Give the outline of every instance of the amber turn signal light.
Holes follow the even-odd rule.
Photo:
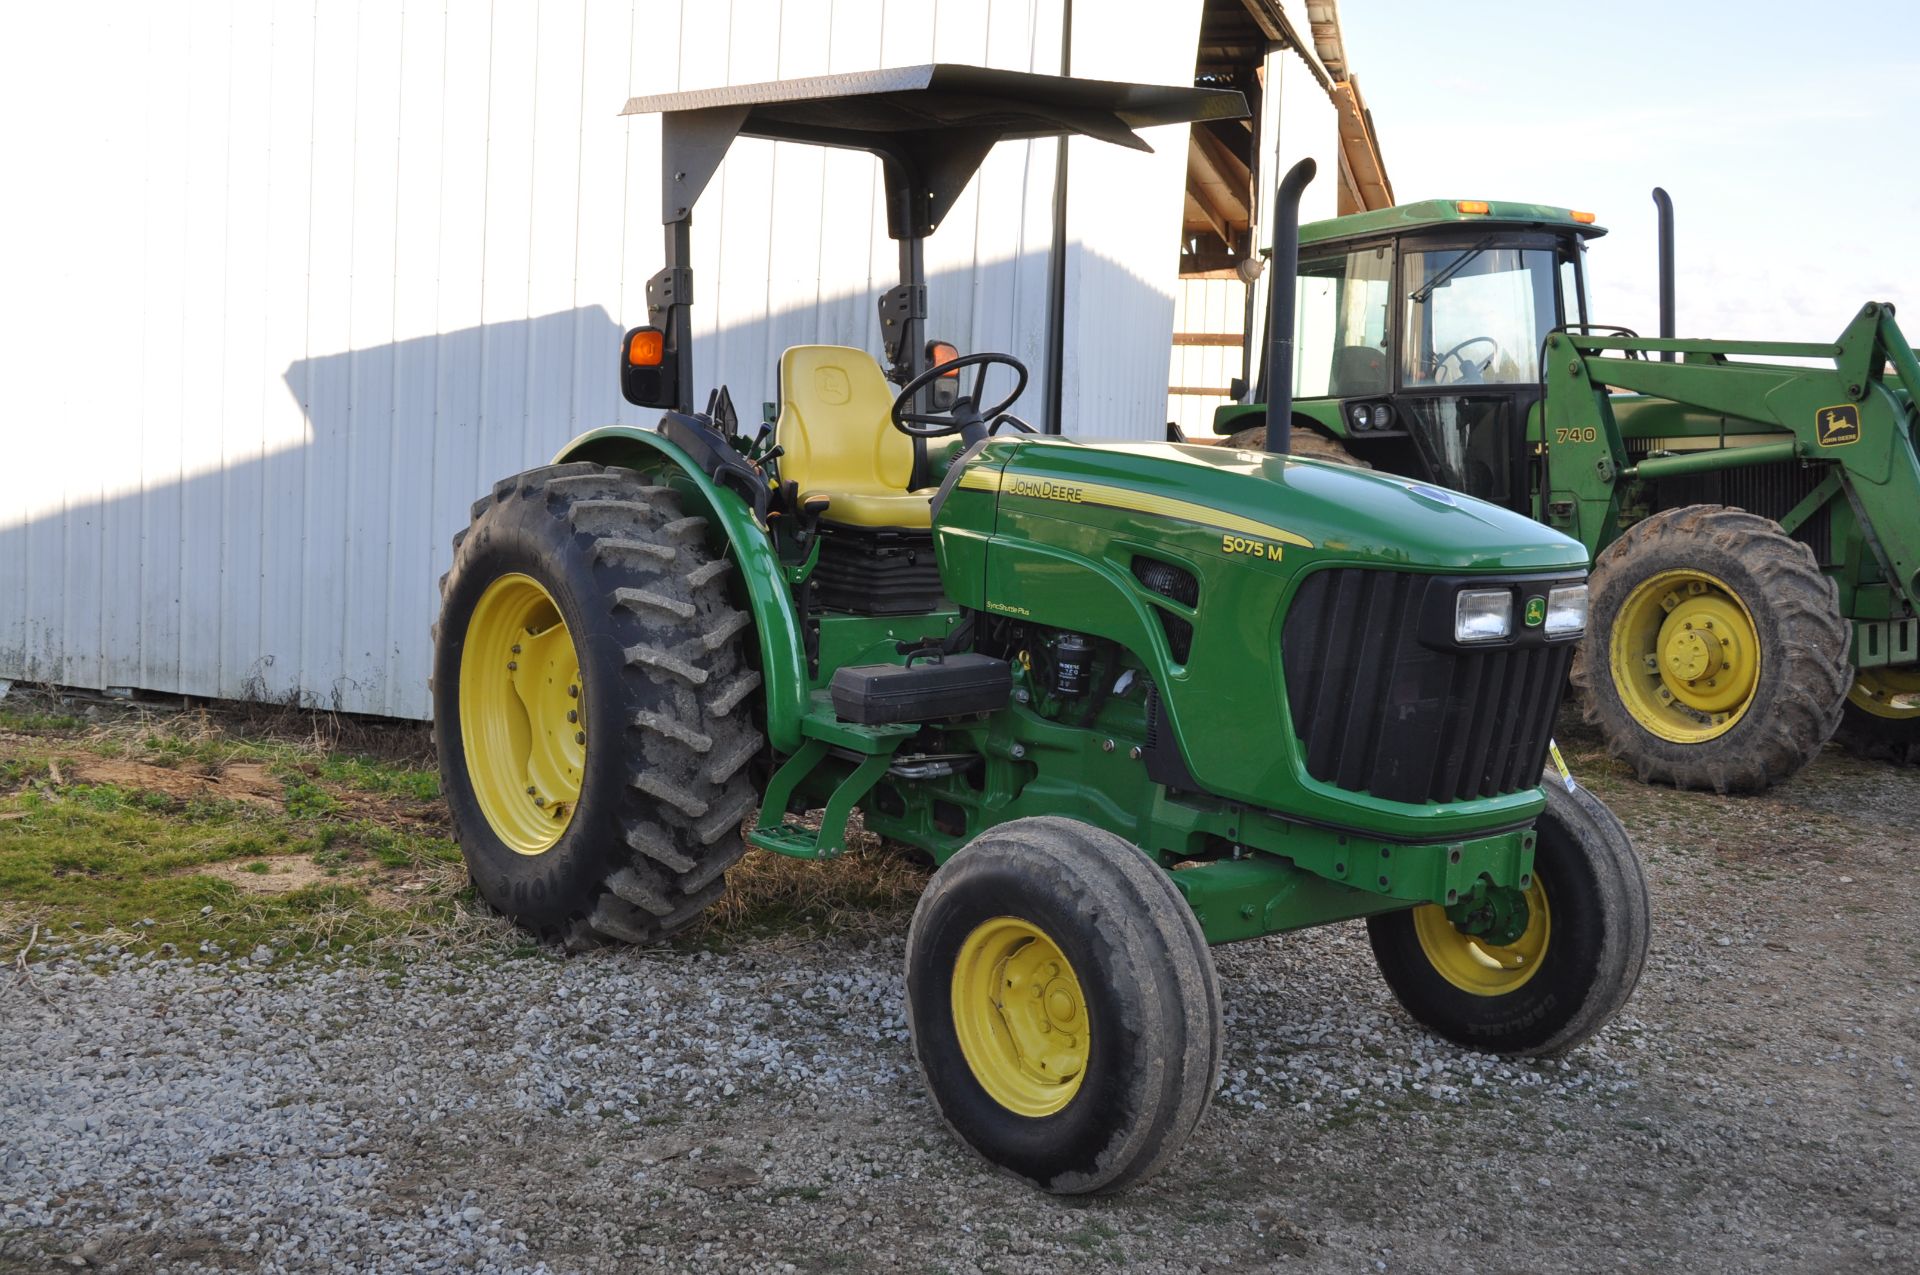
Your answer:
[[[1486,201],[1472,200],[1456,201],[1456,210],[1462,214],[1490,214],[1490,206]]]
[[[628,344],[627,363],[637,367],[658,367],[664,360],[664,334],[659,328],[643,327],[632,331]]]

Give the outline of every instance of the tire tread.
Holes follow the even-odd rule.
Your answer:
[[[623,642],[624,672],[619,679],[619,744],[631,769],[615,809],[605,874],[567,902],[564,921],[522,922],[576,950],[603,942],[654,943],[690,922],[725,890],[724,874],[744,853],[739,824],[756,802],[748,765],[765,747],[750,704],[763,681],[747,661],[752,615],[734,606],[726,587],[733,564],[728,547],[709,545],[709,519],[683,511],[678,493],[629,470],[578,462],[532,470],[502,481],[472,506],[472,525],[455,538],[455,567],[441,582],[444,597],[488,538],[470,532],[493,518],[528,515],[509,506],[523,500],[544,509],[593,581]]]

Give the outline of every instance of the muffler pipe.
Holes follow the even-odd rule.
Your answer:
[[[1295,340],[1296,281],[1299,253],[1299,205],[1303,192],[1318,171],[1314,159],[1308,158],[1297,162],[1282,178],[1277,188],[1272,258],[1269,265],[1270,293],[1267,340],[1269,350],[1266,448],[1270,453],[1283,454],[1290,452],[1293,356]]]
[[[1675,339],[1674,223],[1671,197],[1663,188],[1655,187],[1651,193],[1658,213],[1658,277],[1659,337],[1663,340]],[[1660,356],[1662,361],[1673,362],[1677,356],[1671,351],[1663,351]]]

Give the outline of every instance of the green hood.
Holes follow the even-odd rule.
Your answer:
[[[999,484],[1002,498],[1024,496],[1035,502],[1088,503],[1200,523],[1221,532],[1285,545],[1289,560],[1302,557],[1444,572],[1543,572],[1585,569],[1588,559],[1582,544],[1499,506],[1419,482],[1328,463],[1215,446],[1161,443],[1074,443],[1063,440],[1022,440],[1009,446]]]

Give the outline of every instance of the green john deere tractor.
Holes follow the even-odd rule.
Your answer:
[[[1920,408],[1920,365],[1886,303],[1868,303],[1833,343],[1673,340],[1672,204],[1659,189],[1661,330],[1658,340],[1588,321],[1585,244],[1604,232],[1589,214],[1532,204],[1431,200],[1302,226],[1291,365],[1297,384],[1289,415],[1300,452],[1422,479],[1525,513],[1580,540],[1593,556],[1591,621],[1572,677],[1586,692],[1586,715],[1643,779],[1723,792],[1760,790],[1802,768],[1833,736],[1862,755],[1920,764]],[[1217,412],[1214,426],[1231,444],[1258,446],[1265,406],[1236,403]],[[1825,359],[1827,366],[1788,364],[1782,359]]]
[[[913,1046],[938,1111],[988,1161],[1054,1192],[1116,1191],[1163,1166],[1200,1120],[1218,1080],[1222,1010],[1208,944],[1366,917],[1381,974],[1415,1020],[1468,1047],[1522,1054],[1560,1053],[1590,1037],[1631,994],[1649,941],[1647,892],[1631,843],[1608,809],[1548,763],[1550,725],[1586,612],[1584,548],[1516,514],[1436,488],[1272,454],[1170,444],[1086,444],[1036,431],[1010,414],[1027,370],[1004,353],[949,354],[926,340],[922,244],[996,140],[1078,133],[1140,147],[1135,127],[1242,114],[1240,94],[932,66],[633,100],[628,111],[662,113],[667,265],[650,284],[651,323],[627,334],[621,376],[629,400],[666,409],[657,427],[596,429],[478,501],[445,580],[435,659],[436,734],[459,842],[480,893],[526,928],[576,944],[659,941],[714,902],[745,846],[815,860],[842,852],[849,817],[940,862],[909,927],[906,978]],[[880,156],[903,280],[879,298],[888,369],[862,349],[802,344],[779,355],[777,419],[755,439],[741,438],[724,389],[691,411],[689,213],[733,139],[743,135],[863,149]],[[1281,190],[1293,210],[1310,165]]]

